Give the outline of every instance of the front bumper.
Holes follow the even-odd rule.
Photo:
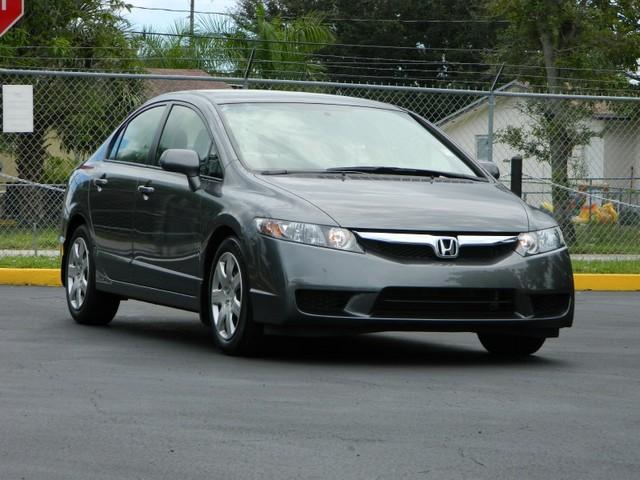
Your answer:
[[[572,326],[574,307],[574,287],[570,259],[566,248],[545,254],[523,257],[514,252],[497,260],[484,263],[440,260],[417,263],[402,263],[368,253],[360,254],[310,246],[258,236],[255,244],[251,280],[251,299],[255,321],[299,333],[306,330],[359,331],[413,330],[418,331],[457,331],[513,333],[547,336],[557,336],[559,328]],[[310,303],[306,297],[319,292],[320,302]]]

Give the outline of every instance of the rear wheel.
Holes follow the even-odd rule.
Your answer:
[[[77,323],[88,325],[106,325],[113,319],[119,307],[120,299],[112,295],[95,290],[95,265],[91,240],[86,226],[80,226],[74,232],[69,242],[69,248],[65,256],[64,275],[66,296],[69,312]]]
[[[207,299],[208,318],[212,329],[215,342],[223,352],[232,355],[250,355],[256,352],[262,336],[262,326],[254,323],[252,318],[249,297],[249,280],[242,253],[237,239],[230,237],[222,242],[217,251],[210,269]]]
[[[504,356],[528,356],[538,351],[547,339],[543,337],[520,336],[514,335],[492,334],[478,334],[478,338],[485,349],[492,354]]]

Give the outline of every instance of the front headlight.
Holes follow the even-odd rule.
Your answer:
[[[297,222],[293,222],[271,219],[257,218],[255,221],[257,229],[260,233],[271,237],[294,242],[348,251],[362,253],[362,250],[358,244],[354,234],[349,230],[337,227],[326,226]]]
[[[566,245],[561,231],[559,227],[554,227],[552,228],[530,232],[523,233],[518,236],[518,246],[516,250],[521,256],[528,256],[547,252],[558,249]]]

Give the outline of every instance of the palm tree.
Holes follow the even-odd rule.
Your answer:
[[[146,66],[169,68],[198,68],[216,76],[226,74],[240,76],[244,74],[253,51],[250,75],[266,78],[299,78],[316,79],[322,76],[324,68],[312,55],[336,40],[331,28],[323,23],[324,17],[317,13],[311,13],[290,21],[277,18],[267,19],[264,6],[260,4],[256,10],[256,18],[248,23],[240,25],[230,19],[210,16],[200,19],[195,28],[195,36],[191,37],[187,22],[176,22],[169,34],[154,34],[148,26],[138,38],[140,56]]]
[[[234,49],[236,58],[245,66],[252,51],[254,52],[254,61],[250,73],[267,78],[308,78],[315,79],[322,76],[325,67],[313,58],[313,54],[336,41],[332,28],[323,23],[325,18],[321,13],[312,12],[292,20],[284,20],[276,17],[268,19],[263,3],[256,5],[256,17],[252,20],[236,27],[229,36],[228,46]],[[216,26],[204,21],[200,26],[204,32],[214,32]]]
[[[151,27],[143,27],[143,32],[137,37],[138,53],[144,67],[184,69],[199,69],[217,73],[221,67],[220,62],[226,63],[226,57],[219,53],[224,50],[225,39],[220,39],[215,42],[211,39],[197,35],[191,36],[188,23],[184,21],[176,21],[167,33],[155,33]]]

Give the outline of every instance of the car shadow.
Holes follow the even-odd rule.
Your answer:
[[[557,366],[563,363],[544,356],[544,350],[540,356],[533,356],[521,358],[502,358],[490,355],[479,344],[476,348],[464,345],[453,345],[438,341],[438,333],[431,333],[426,341],[427,334],[415,334],[387,332],[337,337],[306,338],[280,337],[272,337],[261,353],[261,359],[268,361],[306,363],[341,364],[387,366],[422,366],[439,367],[459,366],[464,367],[522,365]],[[469,333],[459,333],[456,335],[474,335]]]
[[[419,334],[389,332],[335,337],[290,337],[268,336],[257,354],[248,360],[275,363],[398,366],[425,366],[436,367],[458,366],[462,367],[501,366],[562,366],[567,363],[545,355],[544,346],[538,355],[520,358],[503,358],[490,355],[480,346],[453,345],[438,341],[438,333],[428,334]],[[223,355],[213,344],[209,330],[198,322],[184,319],[162,320],[143,318],[125,317],[114,321],[111,325],[101,330],[108,330],[108,336],[129,337],[138,340],[161,341],[173,351],[186,347],[211,355]],[[455,335],[474,335],[469,333],[459,333]]]

